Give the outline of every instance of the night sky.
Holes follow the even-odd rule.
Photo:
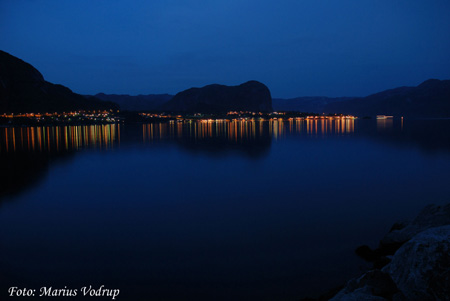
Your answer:
[[[94,94],[99,92],[132,94],[173,93],[192,87],[215,83],[234,85],[253,79],[266,83],[274,97],[318,96],[363,96],[397,86],[416,85],[429,78],[450,79],[450,0],[419,1],[349,0],[332,1],[312,0],[307,1],[293,0],[239,0],[217,1],[147,0],[0,0],[0,48],[32,64],[51,82],[62,84],[81,94]]]

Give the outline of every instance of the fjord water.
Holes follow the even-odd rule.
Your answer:
[[[412,218],[427,204],[448,202],[450,193],[450,120],[381,120],[325,119],[295,120],[288,121],[193,121],[158,123],[139,125],[110,125],[0,128],[2,179],[0,206],[0,261],[2,296],[6,296],[6,288],[13,286],[33,288],[48,287],[74,289],[89,285],[120,289],[120,300],[294,300],[309,295],[315,295],[342,284],[368,266],[354,255],[354,249],[363,243],[374,247],[395,221]]]

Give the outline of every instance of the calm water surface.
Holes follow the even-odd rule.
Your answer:
[[[422,207],[430,203],[444,204],[450,200],[450,120],[293,120],[289,121],[216,121],[126,125],[0,128],[0,158],[2,166],[0,200],[0,279],[3,297],[10,286],[73,288],[89,285],[119,288],[121,300],[295,300],[309,295],[313,296],[343,283],[369,266],[354,255],[354,249],[361,244],[375,245],[395,221],[414,217]]]

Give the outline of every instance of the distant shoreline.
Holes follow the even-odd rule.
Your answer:
[[[274,112],[270,113],[252,112],[232,112],[213,114],[215,113],[186,113],[182,114],[178,113],[142,112],[118,112],[116,113],[107,111],[95,112],[81,112],[59,113],[48,113],[40,114],[30,113],[17,115],[11,114],[6,114],[0,115],[0,126],[4,127],[17,126],[47,126],[70,125],[87,125],[125,123],[146,123],[176,121],[219,120],[233,120],[237,119],[248,120],[276,120],[274,119],[289,120],[328,119],[355,119],[358,117],[347,115],[338,115],[336,114],[322,115],[312,113],[292,112]]]

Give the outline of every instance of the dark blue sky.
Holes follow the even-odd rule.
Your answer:
[[[234,85],[252,79],[261,81],[269,87],[273,97],[289,97],[313,95],[338,96],[362,96],[397,86],[418,84],[428,78],[450,79],[450,0],[419,1],[413,0],[384,1],[380,0],[310,0],[306,1],[294,0],[266,1],[262,0],[193,1],[171,0],[0,0],[0,48],[30,63],[40,70],[48,81],[65,85],[81,94],[93,94],[98,92],[135,94],[174,93],[191,87],[215,83]]]

